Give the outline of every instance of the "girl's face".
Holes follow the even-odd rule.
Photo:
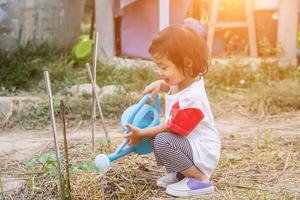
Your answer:
[[[186,79],[186,78],[181,71],[177,68],[173,62],[169,60],[166,56],[162,56],[154,55],[153,58],[154,62],[157,64],[159,73],[164,81],[169,85],[171,86],[178,85]]]

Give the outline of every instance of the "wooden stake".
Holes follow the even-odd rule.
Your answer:
[[[92,149],[94,153],[95,151],[95,138],[96,120],[96,103],[95,99],[96,93],[93,89],[92,91]],[[92,77],[94,82],[96,82],[96,76],[97,58],[98,40],[98,32],[96,32],[94,47],[93,56],[93,75]]]
[[[93,37],[95,24],[95,0],[93,0],[92,3],[92,14],[91,18],[90,31],[90,38],[92,41]]]
[[[59,149],[57,135],[57,131],[56,127],[54,110],[53,105],[53,100],[52,95],[50,82],[49,75],[48,71],[45,71],[44,74],[45,81],[46,85],[46,89],[49,101],[49,105],[50,115],[52,126],[54,141],[56,153],[57,165],[59,182],[59,186],[62,200],[65,200],[64,185],[63,178],[61,172],[61,166]]]
[[[69,165],[68,150],[67,139],[66,130],[65,113],[65,108],[63,100],[60,100],[60,110],[62,119],[63,127],[64,144],[64,152],[66,160],[66,177],[68,192],[70,198],[71,200],[71,189],[70,182],[69,169]]]
[[[100,104],[100,100],[97,95],[95,95],[96,102],[99,110],[102,124],[103,128],[105,133],[106,139],[108,143],[109,149],[110,147],[110,143],[107,130],[106,129],[105,123],[102,111]],[[97,86],[93,79],[92,80],[92,75],[91,68],[89,63],[86,64],[86,65],[90,79],[91,80],[92,88],[95,94],[96,94],[96,85]]]

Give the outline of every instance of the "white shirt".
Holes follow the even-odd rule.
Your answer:
[[[220,144],[220,137],[216,127],[205,89],[204,84],[203,78],[200,80],[195,82],[188,87],[176,94],[172,95],[167,94],[165,98],[165,115],[166,123],[170,122],[172,113],[172,106],[179,102],[179,109],[181,110],[193,108],[198,109],[203,113],[204,117],[192,130],[186,137],[191,145],[193,152],[193,162],[205,175],[209,177],[211,176],[219,161],[221,145]]]

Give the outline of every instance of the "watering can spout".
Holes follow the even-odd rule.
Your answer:
[[[116,160],[124,156],[133,152],[134,150],[135,149],[131,146],[128,146],[124,147],[117,152],[115,152],[111,154],[108,156],[104,154],[100,154],[96,156],[95,160],[95,164],[98,169],[102,172],[103,172],[107,171],[112,161]]]
[[[134,147],[130,146],[127,146],[123,148],[118,152],[113,153],[108,156],[111,162],[112,161],[116,160],[124,156],[133,152],[134,151]]]

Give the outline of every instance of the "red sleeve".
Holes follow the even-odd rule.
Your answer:
[[[182,136],[187,136],[197,125],[204,117],[204,115],[200,109],[196,108],[192,108],[180,109],[179,104],[177,101],[172,107],[170,117],[167,123],[167,127],[172,131]]]

